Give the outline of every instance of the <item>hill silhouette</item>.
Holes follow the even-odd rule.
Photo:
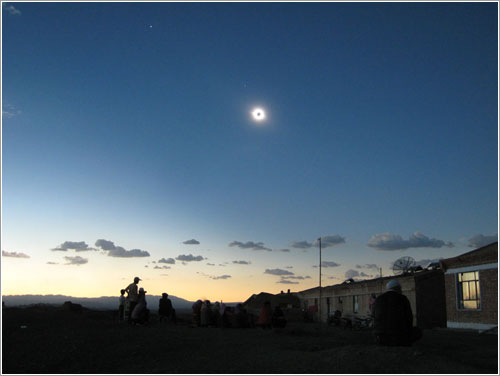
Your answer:
[[[62,295],[7,295],[2,297],[2,301],[9,307],[24,306],[36,304],[43,304],[60,305],[67,301],[77,304],[81,304],[83,307],[98,310],[113,310],[118,309],[118,296],[104,296],[95,298],[77,297]],[[183,310],[191,308],[193,302],[177,297],[170,295],[169,296],[175,309]],[[155,310],[157,308],[158,300],[162,297],[158,295],[146,295],[146,299],[151,309]]]

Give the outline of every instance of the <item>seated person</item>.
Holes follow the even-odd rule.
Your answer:
[[[199,327],[201,324],[201,311],[202,303],[204,303],[200,300],[197,300],[192,306],[192,319],[193,321],[192,325],[196,327]]]
[[[269,301],[266,301],[261,308],[257,323],[257,325],[262,327],[263,329],[267,329],[271,328],[272,322],[272,314],[271,305]]]
[[[329,319],[329,323],[330,323],[336,326],[340,326],[341,324],[341,318],[342,314],[340,310],[336,310],[332,316],[331,315]]]
[[[373,309],[374,325],[374,333],[377,344],[392,346],[411,346],[411,344],[422,336],[422,332],[419,328],[413,327],[413,316],[410,303],[406,296],[402,294],[400,285],[397,280],[392,280],[387,283],[386,288],[387,291],[376,299]]]
[[[278,328],[283,328],[285,327],[287,322],[286,320],[283,312],[279,306],[276,306],[273,313],[272,318],[272,326]]]
[[[235,327],[244,328],[250,327],[249,323],[249,319],[248,314],[246,310],[241,303],[236,304],[235,313]]]
[[[174,323],[176,323],[176,314],[175,309],[173,309],[172,303],[170,299],[168,298],[168,294],[163,292],[162,297],[159,301],[159,309],[158,314],[159,312],[160,322],[161,322],[165,319],[169,319]]]
[[[211,323],[211,314],[212,312],[211,303],[209,300],[205,300],[202,304],[201,308],[200,309],[200,326],[205,327],[209,326]]]

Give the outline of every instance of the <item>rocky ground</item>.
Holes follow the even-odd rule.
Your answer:
[[[498,338],[496,334],[480,334],[476,332],[438,329],[424,331],[424,337],[412,347],[380,347],[373,344],[371,333],[365,329],[352,330],[309,323],[291,323],[284,329],[263,330],[257,328],[245,329],[191,328],[188,314],[177,324],[160,324],[153,314],[150,325],[142,327],[118,323],[113,312],[106,311],[90,311],[74,312],[58,308],[41,306],[25,308],[3,308],[2,313],[2,373],[113,373],[117,374],[182,373],[306,373],[310,374],[365,373],[436,373],[440,374],[477,373],[498,373]]]

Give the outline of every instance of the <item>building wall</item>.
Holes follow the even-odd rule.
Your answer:
[[[415,310],[417,325],[422,328],[446,327],[446,299],[445,288],[444,273],[439,271],[434,273],[420,274],[415,274],[416,284],[415,282],[416,290],[416,313]]]
[[[330,286],[326,287],[322,289],[321,309],[321,321],[328,321],[328,315],[333,314],[337,310],[341,311],[343,317],[355,317],[353,316],[365,317],[369,315],[369,302],[371,294],[374,293],[378,296],[385,292],[386,283],[392,278],[384,278],[360,282]],[[396,277],[402,288],[402,293],[409,299],[414,317],[414,325],[418,324],[416,314],[417,310],[415,284],[415,278],[412,276],[403,276],[401,277]],[[313,306],[316,298],[319,307],[319,291],[317,288],[298,293],[299,298],[301,299],[303,308]],[[358,296],[358,312],[354,313],[354,296]],[[316,321],[319,317],[319,312],[312,316]],[[329,298],[330,303],[329,308],[327,303]]]
[[[446,305],[448,327],[474,327],[469,324],[480,324],[476,326],[480,328],[483,324],[498,325],[498,268],[492,269],[480,270],[479,273],[481,304],[481,310],[459,310],[457,304],[456,277],[455,273],[445,275]]]

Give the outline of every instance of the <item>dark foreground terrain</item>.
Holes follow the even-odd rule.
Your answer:
[[[191,328],[187,316],[176,325],[159,323],[156,316],[152,315],[152,321],[149,326],[142,327],[116,323],[113,312],[93,311],[73,312],[51,307],[30,307],[26,308],[4,308],[2,327],[2,373],[247,373],[398,373],[498,373],[498,336],[490,334],[480,335],[476,332],[439,329],[424,331],[424,338],[412,347],[380,347],[373,344],[371,333],[367,330],[349,330],[310,323],[292,323],[284,329],[264,330],[256,328],[247,329]]]

